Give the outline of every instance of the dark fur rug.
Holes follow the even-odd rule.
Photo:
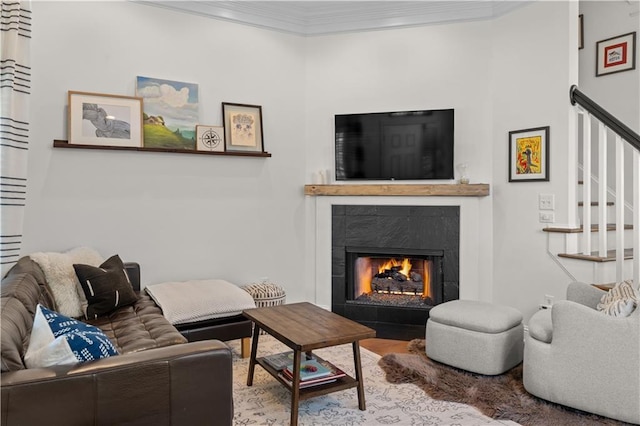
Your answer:
[[[497,420],[510,420],[525,426],[572,425],[625,425],[629,424],[565,407],[538,398],[530,394],[524,389],[522,381],[522,363],[500,376],[487,376],[468,372],[430,360],[425,353],[425,340],[415,339],[408,343],[409,354],[387,354],[380,359],[379,364],[386,374],[387,381],[394,383],[412,383],[420,386],[431,398],[462,403],[473,406],[487,416]]]

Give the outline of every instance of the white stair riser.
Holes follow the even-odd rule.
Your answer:
[[[616,213],[616,209],[615,205],[611,206],[607,206],[606,216],[606,220],[608,223],[612,223],[615,221]],[[599,206],[590,206],[591,212],[591,223],[596,225],[599,221]],[[625,219],[625,223],[632,223],[633,219],[633,215],[631,210],[625,208],[625,212],[624,215]],[[578,221],[581,225],[583,222],[583,212],[584,206],[580,206],[578,210]]]
[[[583,243],[584,237],[582,233],[564,234],[566,233],[553,233],[549,233],[549,248],[554,253],[575,253],[582,252],[583,248]],[[607,249],[612,250],[616,248],[616,231],[607,231]],[[599,234],[595,232],[591,232],[591,251],[599,251]],[[625,229],[624,232],[625,247],[631,247],[632,243],[633,233],[633,229]]]
[[[611,250],[616,249],[616,231],[607,231],[607,250]],[[599,233],[593,232],[591,234],[591,251],[595,251],[599,250]],[[629,229],[624,229],[624,235],[625,247],[631,247],[631,243],[633,234],[633,230]],[[578,247],[583,248],[584,234],[578,234]]]
[[[576,280],[588,283],[612,283],[616,281],[616,262],[593,262],[581,260],[565,258],[558,258],[559,260],[576,279]],[[633,264],[632,260],[624,260],[624,271],[623,275],[624,279],[632,279],[632,268]]]

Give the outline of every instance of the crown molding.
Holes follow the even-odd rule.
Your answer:
[[[432,1],[428,0],[414,1],[250,1],[166,1],[130,0],[136,3],[222,20],[303,36],[314,36],[350,32],[397,28],[492,19],[506,14],[536,0],[500,0]]]

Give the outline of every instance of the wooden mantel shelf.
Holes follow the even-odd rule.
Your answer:
[[[468,196],[481,197],[488,196],[490,192],[490,188],[489,184],[341,184],[317,185],[313,184],[304,186],[304,191],[305,195],[318,196]]]

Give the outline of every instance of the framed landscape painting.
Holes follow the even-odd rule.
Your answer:
[[[73,144],[127,147],[142,147],[142,98],[75,91],[68,91],[68,143]]]
[[[509,132],[509,182],[544,181],[549,181],[549,126],[513,131]]]
[[[198,108],[198,84],[138,76],[136,82],[136,94],[144,99],[144,147],[196,150],[196,126],[199,121]]]

